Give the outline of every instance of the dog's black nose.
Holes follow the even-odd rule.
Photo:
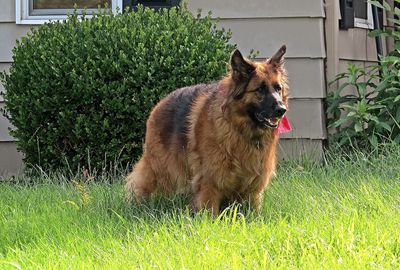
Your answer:
[[[274,116],[277,117],[282,117],[286,112],[287,111],[285,106],[277,106],[274,111]]]

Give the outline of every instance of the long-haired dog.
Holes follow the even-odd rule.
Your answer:
[[[260,206],[264,190],[275,172],[276,162],[276,150],[278,138],[277,128],[284,116],[288,106],[288,90],[286,73],[283,64],[283,56],[287,49],[283,45],[272,57],[262,62],[253,62],[243,57],[238,49],[233,52],[230,61],[230,72],[219,82],[211,84],[201,84],[176,90],[160,101],[153,109],[148,119],[144,151],[143,155],[126,179],[126,190],[128,198],[140,200],[148,198],[155,192],[160,192],[168,196],[178,192],[191,193],[193,205],[196,210],[206,208],[211,210],[214,215],[218,214],[223,201],[247,201],[257,210]]]

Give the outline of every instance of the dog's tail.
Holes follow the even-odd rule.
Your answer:
[[[125,190],[126,200],[130,201],[134,200],[139,201],[146,199],[152,195],[156,188],[156,181],[154,173],[151,167],[143,157],[135,166],[133,170],[126,178]]]

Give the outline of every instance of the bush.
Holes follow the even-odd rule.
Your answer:
[[[396,143],[400,143],[400,32],[400,19],[391,19],[395,27],[388,29],[371,31],[370,36],[379,36],[392,38],[395,42],[395,49],[386,56],[380,56],[378,63],[365,70],[350,63],[347,72],[339,74],[333,82],[345,80],[335,92],[328,95],[328,127],[335,128],[337,131],[330,136],[331,140],[345,146],[355,146],[363,148],[368,147],[376,147],[379,143],[387,141],[392,141]],[[392,10],[386,2],[382,4],[377,1],[369,1],[373,4],[399,17],[400,13],[399,9]],[[353,87],[354,93],[345,95],[341,92],[348,86]]]
[[[103,11],[89,19],[84,16],[80,18],[76,13],[63,22],[47,23],[34,30],[20,41],[13,50],[13,63],[8,74],[1,75],[6,91],[4,95],[7,115],[16,129],[10,132],[17,140],[17,147],[25,153],[25,162],[48,169],[63,168],[67,167],[73,170],[83,166],[98,170],[107,168],[117,160],[123,164],[131,162],[141,154],[146,120],[151,109],[155,103],[171,91],[182,86],[211,81],[217,79],[226,72],[226,62],[235,46],[228,43],[231,33],[217,29],[210,16],[196,18],[185,8],[156,11],[138,6],[137,12],[126,12],[116,15]]]

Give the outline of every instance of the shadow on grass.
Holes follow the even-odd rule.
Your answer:
[[[159,195],[152,198],[146,201],[140,202],[127,202],[121,199],[121,205],[116,208],[109,208],[107,212],[111,216],[120,214],[123,219],[130,222],[145,222],[165,223],[166,220],[176,222],[183,219],[192,221],[201,220],[227,221],[236,219],[239,217],[247,220],[251,220],[257,217],[256,212],[252,210],[248,204],[244,204],[223,202],[222,209],[217,217],[213,216],[211,212],[207,210],[195,211],[192,206],[191,201],[191,195],[186,195],[180,194],[170,198]]]

